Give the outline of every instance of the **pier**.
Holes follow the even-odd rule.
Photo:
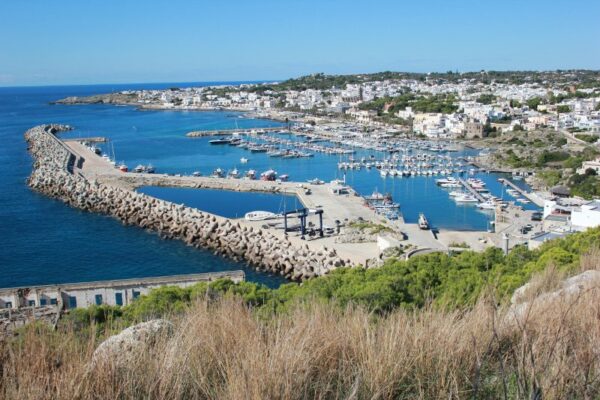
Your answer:
[[[263,134],[273,132],[287,131],[290,129],[286,126],[282,126],[280,127],[254,128],[240,129],[229,129],[207,130],[192,131],[186,134],[187,137],[200,137],[219,136],[238,135],[259,134]]]
[[[529,200],[539,207],[544,207],[544,200],[536,194],[528,192],[519,187],[509,180],[504,178],[501,178],[497,180],[504,185],[509,186],[513,189],[517,191],[521,195]]]
[[[478,192],[466,181],[462,178],[458,177],[457,180],[480,202],[485,202],[485,198]]]
[[[84,137],[80,138],[64,139],[63,141],[67,142],[70,141],[77,141],[91,143],[104,143],[109,141],[106,137],[95,136],[97,137]]]

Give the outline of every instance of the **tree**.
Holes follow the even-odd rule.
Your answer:
[[[527,105],[530,109],[535,110],[537,110],[537,108],[541,103],[542,105],[542,99],[539,97],[534,97],[528,100],[527,101]]]
[[[569,106],[567,105],[558,105],[557,108],[557,112],[560,113],[567,113],[571,111]]]

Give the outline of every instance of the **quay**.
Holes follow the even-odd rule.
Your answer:
[[[262,134],[272,132],[288,131],[290,129],[286,126],[282,126],[280,127],[252,128],[244,129],[229,129],[207,130],[191,131],[186,134],[187,137],[203,137],[214,136],[237,135],[245,135],[253,133],[256,134]]]
[[[513,189],[520,193],[521,195],[529,200],[539,207],[544,207],[544,200],[539,196],[536,193],[528,192],[519,187],[509,180],[503,178],[499,178],[498,181],[504,185],[509,186]]]
[[[0,309],[16,309],[54,306],[60,310],[66,310],[81,307],[88,307],[94,305],[126,306],[141,295],[148,294],[151,289],[163,286],[175,286],[183,288],[191,286],[201,282],[209,282],[219,279],[229,279],[237,283],[245,280],[245,273],[239,269],[234,271],[216,272],[155,277],[99,281],[54,285],[8,288],[0,289]]]
[[[463,178],[459,177],[456,179],[480,202],[485,202],[485,198],[478,192],[466,181]]]
[[[106,137],[95,136],[97,137],[87,137],[68,139],[64,139],[63,142],[76,141],[92,143],[104,143],[109,141]]]
[[[283,182],[209,177],[181,176],[127,172],[121,172],[108,162],[92,152],[88,147],[78,141],[70,141],[68,145],[71,151],[80,160],[84,158],[85,162],[77,162],[81,167],[74,171],[84,176],[89,180],[94,180],[112,186],[132,190],[145,186],[180,187],[186,188],[227,190],[245,192],[259,192],[295,195],[305,208],[314,210],[318,209],[323,210],[323,223],[326,228],[336,228],[338,223],[345,224],[351,221],[360,220],[367,221],[377,224],[385,223],[395,230],[403,233],[407,237],[407,242],[417,247],[425,247],[443,250],[445,246],[428,231],[421,230],[417,224],[405,223],[402,218],[395,221],[387,221],[373,210],[365,206],[363,198],[350,187],[345,187],[347,194],[336,194],[336,186],[328,183],[320,185],[298,182]],[[377,242],[355,243],[337,243],[335,235],[303,240],[294,234],[287,234],[281,229],[267,229],[270,233],[299,247],[307,246],[317,252],[322,247],[333,248],[339,256],[355,265],[366,265],[369,261],[377,258],[380,253]],[[239,224],[257,229],[266,227],[268,221],[247,221],[243,219],[236,219]],[[316,223],[313,216],[309,216],[310,222]],[[306,193],[310,188],[310,194]]]

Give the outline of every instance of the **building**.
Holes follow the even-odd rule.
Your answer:
[[[16,309],[24,307],[33,307],[56,306],[60,309],[69,309],[99,305],[125,306],[141,295],[147,294],[152,289],[164,286],[188,287],[201,282],[208,282],[218,279],[230,279],[236,283],[245,280],[244,271],[228,271],[222,272],[181,275],[135,279],[116,280],[54,285],[0,289],[0,308],[11,309]]]
[[[589,202],[578,207],[573,209],[571,213],[571,225],[574,230],[582,231],[588,228],[600,226],[600,200],[593,200]]]
[[[584,175],[588,169],[590,169],[596,172],[596,174],[600,175],[600,157],[592,161],[584,161],[582,164],[581,168],[577,169],[577,174]]]
[[[474,138],[482,138],[483,136],[483,131],[484,125],[479,122],[474,121],[472,122],[465,122],[464,125],[464,130],[465,138],[471,139]]]

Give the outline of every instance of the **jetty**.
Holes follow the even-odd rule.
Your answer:
[[[539,207],[544,207],[544,199],[532,192],[528,192],[523,189],[519,187],[509,180],[504,178],[499,178],[498,181],[504,185],[510,187],[516,191],[521,195],[529,200]]]
[[[459,177],[457,179],[462,186],[469,191],[471,195],[472,195],[480,202],[485,202],[485,198],[476,190],[466,181],[463,178]]]
[[[264,134],[272,132],[276,132],[287,131],[289,130],[287,126],[282,126],[280,127],[252,128],[242,129],[229,129],[207,130],[201,130],[188,132],[186,135],[188,137],[199,137],[220,136],[239,135],[260,134]]]

